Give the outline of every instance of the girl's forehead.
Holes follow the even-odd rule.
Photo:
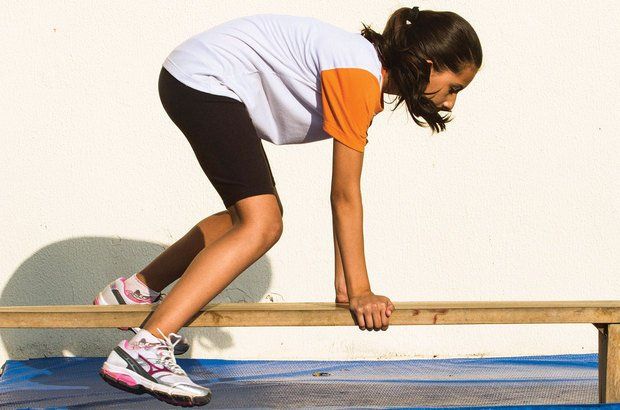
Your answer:
[[[464,88],[472,81],[478,71],[475,67],[467,66],[458,74],[448,70],[448,78],[453,82],[460,85]]]

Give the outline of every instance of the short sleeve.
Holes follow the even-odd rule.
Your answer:
[[[377,77],[367,70],[358,68],[336,68],[321,71],[321,88],[323,116],[323,129],[334,138],[351,148],[363,153],[367,140],[367,133],[373,118],[377,113],[383,110],[380,86]]]

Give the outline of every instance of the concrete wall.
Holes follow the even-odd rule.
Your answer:
[[[620,284],[618,280],[620,140],[617,135],[620,3],[609,1],[485,1],[419,1],[421,9],[452,10],[464,16],[476,28],[484,48],[484,68],[458,99],[448,131],[431,137],[429,131],[415,126],[402,109],[392,113],[389,107],[373,121],[363,171],[364,220],[367,262],[373,290],[397,301],[593,300],[618,299]],[[0,97],[0,305],[89,304],[97,291],[116,276],[136,272],[201,219],[223,209],[221,201],[199,167],[188,143],[163,111],[157,95],[157,79],[163,58],[182,40],[213,25],[243,15],[270,12],[314,16],[354,32],[365,22],[381,30],[391,11],[410,2],[386,1],[87,1],[2,1]],[[596,330],[592,325],[393,327],[387,332],[361,332],[355,328],[235,328],[184,330],[193,343],[192,357],[285,359],[302,358],[390,358],[492,356],[596,352]],[[285,209],[285,231],[280,242],[227,289],[218,301],[333,301],[333,250],[329,196],[331,172],[331,141],[297,146],[278,146],[264,143]],[[117,330],[1,330],[0,359],[66,355],[106,355],[125,334]]]

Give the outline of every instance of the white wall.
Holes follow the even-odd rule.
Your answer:
[[[374,290],[399,301],[595,300],[619,298],[619,180],[618,95],[620,3],[609,1],[485,1],[419,1],[421,9],[452,10],[464,16],[477,30],[484,49],[484,66],[469,87],[460,95],[448,131],[431,137],[429,131],[415,126],[402,109],[392,114],[388,108],[373,121],[365,157],[363,186],[367,264]],[[167,117],[157,97],[157,79],[163,58],[182,40],[213,25],[243,15],[270,12],[315,16],[354,32],[363,20],[381,30],[391,11],[410,2],[384,1],[102,1],[6,1],[2,1],[0,85],[0,305],[87,304],[101,287],[118,275],[135,273],[201,219],[224,208],[199,166],[187,142]],[[498,326],[391,327],[388,332],[361,332],[355,328],[234,328],[185,330],[193,343],[192,357],[285,359],[300,358],[380,358],[492,356],[596,352],[596,330],[592,325]],[[332,301],[333,253],[329,199],[331,141],[299,146],[265,145],[285,210],[285,231],[281,241],[227,290],[220,301]],[[1,330],[0,359],[66,355],[105,356],[125,333],[115,330]]]

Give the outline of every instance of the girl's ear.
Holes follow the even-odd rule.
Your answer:
[[[430,67],[430,77],[434,77],[437,73],[437,72],[434,67],[434,65],[432,61],[427,59],[426,61],[429,63]]]
[[[426,62],[428,62],[430,64],[431,68],[431,72],[434,72],[434,68],[433,63],[432,61],[427,59]]]

